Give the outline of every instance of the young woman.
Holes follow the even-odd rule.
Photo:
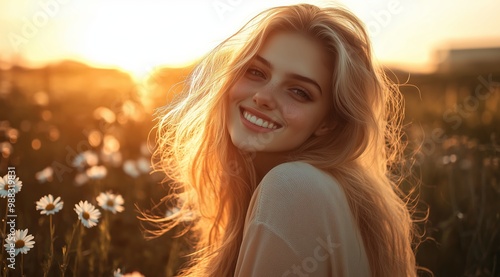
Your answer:
[[[401,97],[396,87],[390,84],[372,59],[371,48],[364,26],[353,14],[341,8],[321,8],[308,4],[271,8],[256,16],[239,31],[219,45],[200,62],[189,77],[182,95],[159,113],[156,169],[164,171],[173,188],[165,201],[176,204],[180,211],[163,219],[149,218],[162,226],[161,234],[188,220],[192,222],[183,231],[190,231],[195,251],[180,276],[416,276],[416,263],[412,248],[413,224],[409,210],[398,188],[398,177],[392,172],[400,160],[402,148],[400,137]]]

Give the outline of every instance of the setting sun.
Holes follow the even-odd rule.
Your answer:
[[[81,33],[81,42],[73,42],[78,52],[87,59],[96,62],[102,62],[121,66],[138,74],[161,61],[167,63],[171,66],[184,66],[195,58],[204,54],[208,45],[201,46],[200,41],[210,41],[210,32],[202,32],[198,30],[200,24],[192,19],[199,16],[200,9],[193,9],[189,16],[183,16],[171,5],[144,4],[148,7],[138,11],[137,4],[121,4],[118,13],[113,3],[99,4],[98,12],[94,13],[92,19]]]
[[[301,1],[287,0],[245,2],[240,0],[188,1],[142,1],[54,0],[41,1],[21,0],[0,3],[0,34],[4,39],[0,41],[0,62],[9,64],[18,63],[33,66],[40,66],[47,63],[67,59],[77,60],[94,66],[120,68],[139,78],[156,66],[182,67],[187,65],[207,52],[225,38],[236,31],[241,25],[259,11],[272,6],[297,3]],[[372,39],[376,56],[384,63],[394,65],[410,65],[414,68],[427,66],[432,62],[435,49],[451,42],[457,44],[473,41],[479,46],[499,40],[494,28],[487,27],[498,25],[497,17],[484,15],[499,9],[500,3],[490,0],[479,1],[472,5],[457,4],[449,0],[431,4],[426,4],[394,0],[382,0],[366,3],[358,0],[340,2],[354,11],[365,23]],[[321,4],[327,1],[311,0],[311,4]]]
[[[54,5],[42,9],[33,15],[34,26],[36,34],[31,38],[24,40],[23,31],[29,27],[18,24],[20,39],[14,40],[11,33],[11,45],[18,46],[19,54],[25,59],[36,64],[42,62],[64,58],[82,60],[95,66],[110,67],[119,67],[135,74],[142,74],[153,66],[163,64],[170,66],[183,66],[202,55],[216,43],[216,37],[220,35],[220,29],[205,30],[195,19],[202,18],[203,9],[180,3],[153,2],[145,3],[131,2],[121,2],[118,7],[116,1],[103,2],[95,1],[70,3],[65,4],[53,1]],[[45,10],[54,12],[53,22],[45,24],[40,24],[39,19]],[[40,28],[35,25],[47,25]]]

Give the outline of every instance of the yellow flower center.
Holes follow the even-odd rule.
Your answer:
[[[108,200],[106,203],[106,205],[110,207],[114,206],[114,201],[112,200]]]
[[[22,248],[26,245],[25,244],[24,240],[17,240],[15,243],[15,248]]]
[[[46,206],[45,210],[47,211],[50,211],[54,209],[55,207],[55,205],[51,203],[50,203]]]
[[[8,190],[9,188],[8,184],[5,184],[4,186],[4,190]]]
[[[90,218],[90,214],[88,212],[84,212],[83,211],[82,216],[85,220],[88,220]]]

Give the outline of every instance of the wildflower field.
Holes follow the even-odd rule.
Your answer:
[[[154,109],[165,105],[178,88],[187,70],[164,69],[156,71],[146,94],[124,73],[115,70],[95,69],[68,62],[39,69],[12,68],[0,71],[0,185],[0,232],[2,244],[0,276],[174,276],[189,248],[183,237],[177,238],[174,231],[153,240],[145,239],[139,211],[147,211],[157,206],[156,212],[164,215],[172,212],[163,205],[157,205],[168,192],[168,182],[162,184],[163,174],[151,172],[151,153],[154,141]],[[465,76],[439,78],[435,76],[417,76],[408,82],[419,88],[408,86],[401,88],[406,100],[406,129],[411,165],[418,184],[420,217],[428,216],[428,221],[419,224],[424,239],[417,251],[418,265],[429,268],[437,276],[500,276],[500,114],[500,73],[475,73]],[[477,95],[475,87],[484,83],[478,76],[487,81]]]

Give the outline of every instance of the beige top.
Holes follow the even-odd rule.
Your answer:
[[[369,264],[359,230],[353,217],[343,190],[332,176],[306,163],[300,162],[288,162],[275,167],[265,176],[252,196],[246,218],[242,243],[234,276],[243,277],[308,276],[353,276],[357,277],[370,276]]]

